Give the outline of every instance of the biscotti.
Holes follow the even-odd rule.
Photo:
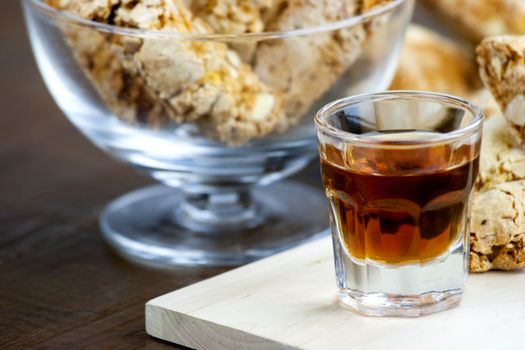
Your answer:
[[[525,36],[500,36],[485,39],[477,48],[478,60],[480,68],[480,73],[484,83],[490,90],[499,104],[509,124],[520,142],[525,145]]]
[[[380,16],[373,21],[359,25],[334,31],[325,31],[314,35],[263,42],[257,47],[254,64],[255,70],[262,80],[277,91],[283,94],[285,110],[289,120],[292,124],[309,110],[313,103],[329,90],[332,85],[352,66],[361,54],[363,46],[374,27],[383,24],[384,17]],[[292,30],[299,27],[317,27],[323,24],[339,21],[368,12],[376,6],[389,2],[391,0],[370,0],[364,1],[334,0],[289,0],[286,7],[282,11],[267,28],[268,31],[281,31]]]
[[[475,272],[483,272],[493,269],[507,270],[525,267],[525,180],[509,182],[500,184],[489,190],[475,194],[472,204],[472,209],[470,245],[470,271]]]
[[[482,272],[491,269],[501,269],[506,270],[525,267],[525,158],[524,145],[525,113],[525,37],[511,36],[502,36],[486,38],[477,49],[481,78],[498,103],[502,112],[489,117],[485,124],[481,163],[480,189],[474,194],[471,235],[470,269],[475,272]]]
[[[234,40],[173,40],[173,36],[159,35],[120,35],[104,34],[94,29],[67,24],[63,30],[76,58],[110,110],[118,117],[128,122],[136,122],[149,126],[160,126],[170,123],[190,123],[197,126],[202,134],[230,145],[239,145],[275,132],[281,132],[296,124],[312,107],[349,69],[361,53],[364,43],[371,32],[386,20],[386,15],[352,27],[300,36],[285,36],[281,39],[242,42]],[[326,1],[300,0],[222,0],[211,2],[196,0],[45,0],[52,6],[88,20],[128,28],[181,34],[210,36],[217,32],[224,34],[259,34],[266,30],[278,32],[332,23],[365,13],[374,7],[393,0],[348,0]],[[95,72],[90,64],[101,60],[114,61],[111,72]],[[92,50],[92,42],[100,41],[97,50]],[[86,40],[73,40],[81,33]]]
[[[433,12],[438,14],[446,20],[447,24],[457,29],[466,38],[477,44],[485,37],[493,35],[510,34],[525,34],[525,1],[521,0],[423,0],[424,3],[430,6]]]
[[[462,47],[457,43],[443,37],[429,29],[415,25],[411,25],[407,32],[405,44],[397,71],[391,86],[392,90],[418,90],[448,93],[465,97],[481,87],[474,57],[468,50]]]
[[[261,137],[275,130],[285,116],[281,106],[281,97],[263,83],[248,65],[242,62],[237,53],[222,42],[171,40],[160,37],[134,37],[108,36],[112,52],[117,54],[124,71],[134,77],[140,76],[149,90],[157,97],[157,104],[154,108],[160,105],[175,122],[199,122],[206,134],[230,145],[242,144],[253,138]],[[128,28],[149,29],[170,32],[197,34],[210,34],[209,26],[198,19],[194,19],[181,0],[147,0],[135,1],[123,0],[101,1],[67,0],[47,0],[54,6],[83,18]],[[81,42],[76,42],[72,50],[83,50]],[[105,83],[97,80],[97,84]]]
[[[186,0],[193,14],[207,23],[215,33],[237,34],[256,33],[261,33],[265,31],[266,21],[270,21],[274,18],[269,18],[270,14],[278,12],[280,6],[283,0],[220,0],[216,1],[200,0]],[[243,61],[248,62],[252,61],[258,42],[256,41],[240,42],[230,43],[231,47],[238,52]]]

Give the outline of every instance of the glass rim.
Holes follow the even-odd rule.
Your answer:
[[[315,124],[318,131],[345,142],[362,146],[375,147],[426,147],[430,145],[441,144],[456,141],[473,134],[479,131],[483,125],[484,115],[479,106],[462,98],[448,94],[443,93],[409,90],[392,90],[378,93],[369,93],[343,98],[332,102],[323,107],[315,116]],[[370,102],[396,99],[423,99],[443,104],[447,104],[460,107],[472,113],[473,119],[468,125],[449,132],[436,134],[436,137],[428,140],[406,140],[395,142],[382,140],[368,136],[361,135],[341,130],[329,124],[325,119],[343,108],[363,102]]]
[[[270,39],[282,39],[292,37],[305,36],[324,32],[328,32],[352,27],[369,21],[373,18],[393,11],[410,0],[393,0],[387,4],[381,5],[365,13],[358,16],[354,16],[338,21],[300,29],[293,29],[281,31],[276,31],[256,33],[229,34],[223,33],[202,34],[194,33],[188,33],[168,32],[157,30],[148,30],[132,28],[127,28],[86,19],[61,11],[52,7],[41,0],[22,0],[41,11],[47,16],[69,23],[92,28],[107,33],[137,37],[168,38],[175,38],[189,40],[206,40],[229,41],[260,41]]]

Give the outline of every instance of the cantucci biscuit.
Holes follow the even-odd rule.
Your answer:
[[[115,35],[107,38],[111,43],[111,50],[116,54],[125,73],[139,79],[129,83],[135,85],[145,82],[145,89],[157,98],[157,103],[153,108],[160,110],[159,105],[174,120],[181,123],[196,122],[203,128],[206,134],[232,145],[242,144],[254,138],[261,137],[275,130],[285,117],[281,104],[281,97],[263,83],[248,65],[243,63],[236,52],[221,42],[172,40],[160,37],[124,37]],[[84,18],[124,27],[192,34],[211,34],[209,26],[199,19],[194,19],[181,0],[141,0],[137,1],[125,0],[94,1],[76,0],[48,0],[51,5]],[[81,42],[76,42],[72,50],[83,50]],[[92,77],[99,84],[105,84],[96,78]],[[107,90],[98,88],[99,92],[103,93]]]
[[[484,83],[488,87],[499,104],[509,124],[516,132],[514,133],[522,144],[525,144],[525,36],[501,36],[486,38],[477,48],[478,60],[480,68],[480,73]]]
[[[430,30],[416,25],[411,25],[407,32],[405,44],[397,71],[391,86],[392,90],[418,90],[448,93],[465,97],[481,87],[474,58],[469,51],[453,41],[449,40]]]
[[[283,94],[285,110],[288,115],[288,122],[292,124],[305,114],[318,99],[329,90],[332,85],[348,70],[361,54],[363,46],[374,24],[381,24],[382,17],[371,23],[359,25],[334,31],[325,31],[313,35],[288,38],[263,42],[259,45],[255,54],[254,63],[255,70],[264,82]],[[268,31],[275,32],[290,30],[306,27],[316,27],[326,23],[332,23],[365,13],[374,7],[389,2],[388,0],[369,0],[365,1],[349,0],[321,0],[317,1],[309,0],[288,0],[286,5],[267,28]]]
[[[204,21],[217,33],[235,34],[256,33],[260,33],[264,31],[266,25],[265,21],[272,20],[268,17],[272,11],[278,11],[280,4],[285,0],[218,0],[214,1],[202,0],[186,0],[190,9],[194,15]],[[230,46],[238,52],[242,59],[246,62],[251,62],[257,45],[257,41],[252,41],[248,42],[241,42],[231,43]]]
[[[480,172],[476,188],[481,191],[490,189],[501,183],[518,180],[525,179],[525,153],[513,137],[512,131],[507,124],[500,111],[488,117],[484,125],[482,147],[481,145]]]
[[[483,272],[493,269],[509,270],[525,267],[525,180],[499,184],[487,191],[476,193],[472,202],[471,232],[470,239],[470,271],[475,272]]]
[[[438,13],[442,17],[452,26],[458,29],[461,34],[477,45],[484,38],[488,36],[506,34],[525,34],[525,1],[521,0],[423,0],[423,2],[431,7],[434,13]]]

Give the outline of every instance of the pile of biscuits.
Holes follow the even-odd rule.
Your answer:
[[[52,7],[84,19],[130,29],[138,29],[174,35],[122,35],[109,33],[85,26],[64,23],[60,28],[77,61],[111,112],[126,122],[159,127],[172,123],[192,123],[205,135],[229,145],[237,146],[275,132],[281,132],[296,124],[318,99],[327,92],[357,59],[374,26],[365,24],[310,36],[306,35],[278,40],[246,40],[241,41],[191,40],[191,36],[200,35],[276,32],[317,26],[338,21],[367,12],[374,7],[393,0],[218,0],[214,1],[194,0],[44,0]]]
[[[190,123],[196,125],[203,134],[226,144],[237,146],[275,132],[281,132],[296,124],[300,118],[356,61],[375,25],[366,24],[309,37],[290,38],[285,40],[247,41],[174,40],[174,35],[116,35],[88,27],[64,23],[60,28],[75,58],[111,112],[125,122],[161,128],[170,123]],[[481,154],[480,176],[472,204],[470,268],[474,272],[525,267],[525,0],[421,0],[444,27],[453,27],[458,35],[453,41],[423,27],[413,26],[408,31],[407,42],[392,88],[436,91],[450,93],[470,99],[482,106],[487,117]],[[233,34],[275,32],[319,25],[362,14],[390,0],[44,0],[51,6],[84,19],[127,28],[190,35]]]
[[[525,0],[423,0],[422,4],[431,9],[429,13],[448,28],[452,27],[457,36],[445,38],[430,29],[414,26],[408,30],[407,43],[392,89],[416,89],[450,93],[469,99],[483,107],[486,117],[480,163],[480,175],[473,198],[470,243],[470,271],[483,272],[493,269],[509,270],[525,267]]]

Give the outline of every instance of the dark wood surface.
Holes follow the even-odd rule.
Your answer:
[[[148,179],[135,174],[131,169],[115,162],[98,150],[79,134],[56,107],[40,79],[30,50],[18,0],[2,0],[0,10],[0,100],[1,104],[0,151],[0,349],[172,349],[178,347],[149,338],[144,329],[144,303],[152,298],[223,272],[223,269],[182,268],[168,272],[161,272],[140,267],[129,263],[112,253],[103,242],[98,227],[98,213],[107,202],[121,194],[149,183]],[[300,180],[318,185],[318,170],[315,164],[297,177]]]

